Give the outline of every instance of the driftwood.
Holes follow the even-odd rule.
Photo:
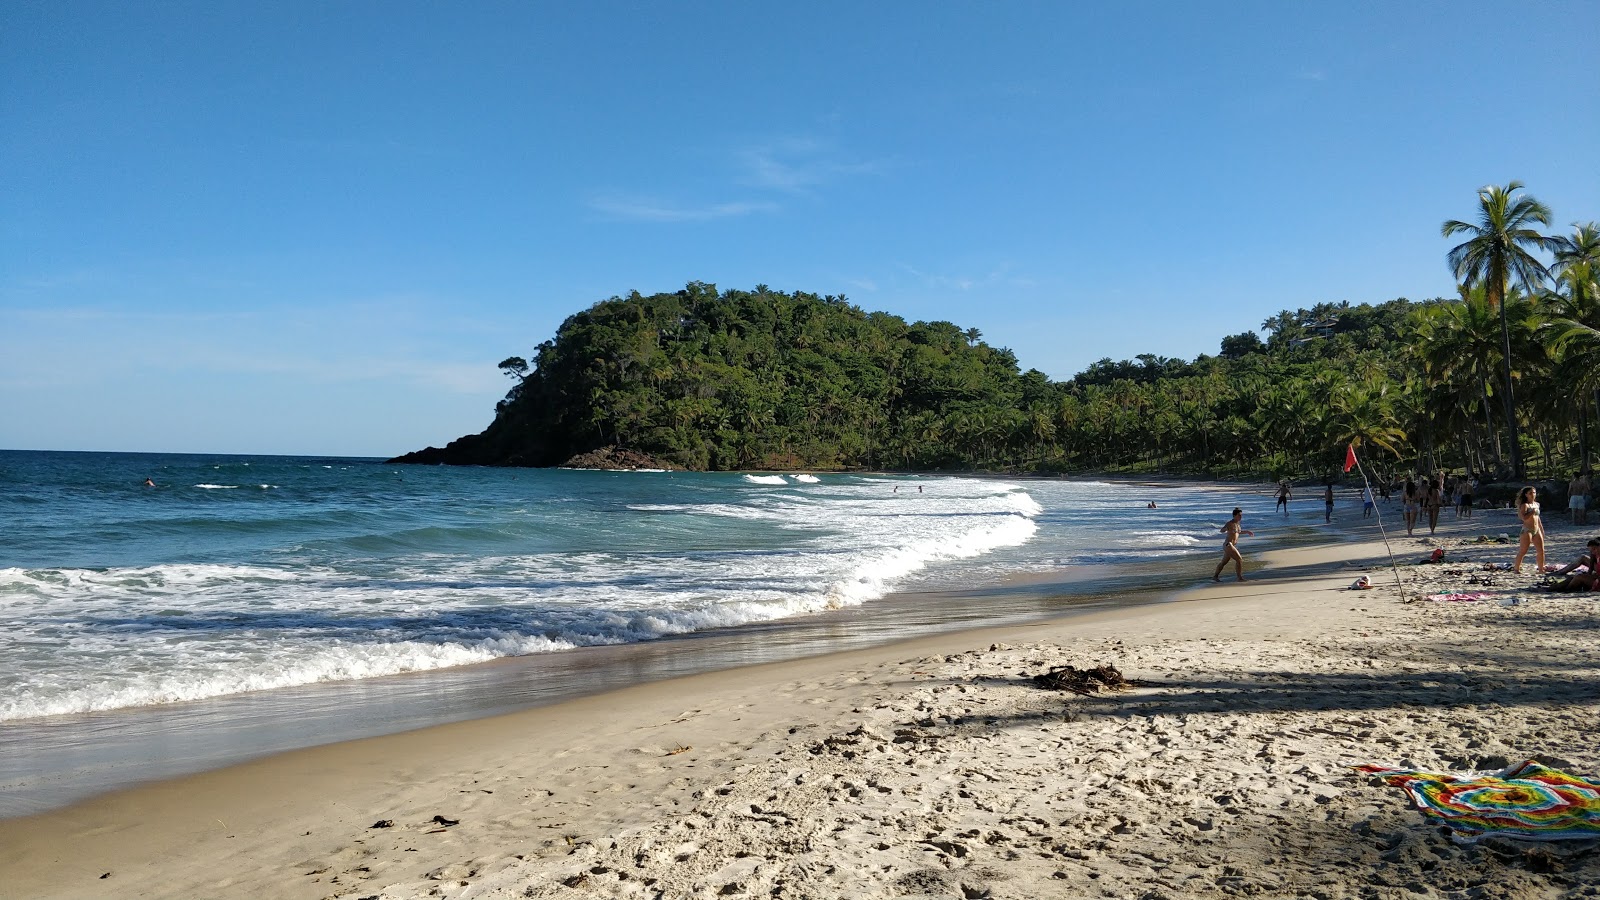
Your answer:
[[[1120,692],[1131,688],[1135,685],[1123,677],[1119,670],[1109,664],[1081,670],[1070,665],[1053,668],[1033,678],[1034,682],[1044,688],[1069,691],[1081,695],[1090,695],[1104,691]]]

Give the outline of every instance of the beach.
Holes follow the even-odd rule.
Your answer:
[[[1352,770],[1363,763],[1446,771],[1494,769],[1532,757],[1591,779],[1600,774],[1600,605],[1593,596],[1535,592],[1535,576],[1495,572],[1475,602],[1403,601],[1381,542],[1290,548],[1251,559],[1247,582],[1210,583],[1210,562],[1196,562],[1195,585],[1165,603],[1024,625],[948,633],[890,645],[661,681],[519,713],[286,753],[226,769],[133,788],[39,815],[0,821],[0,895],[20,897],[573,897],[1299,897],[1591,897],[1600,883],[1600,859],[1457,845],[1408,807],[1401,793]],[[1392,536],[1408,598],[1459,590],[1514,554],[1516,545],[1472,542],[1510,530],[1510,513],[1492,510],[1472,520],[1444,521],[1436,538]],[[1136,684],[1131,690],[1082,696],[1037,687],[1031,676],[1062,665],[1113,665]],[[1588,534],[1552,521],[1549,562],[1568,563]],[[1447,550],[1444,565],[1412,565],[1438,546]],[[1376,589],[1347,590],[1364,573]]]

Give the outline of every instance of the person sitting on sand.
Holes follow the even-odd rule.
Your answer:
[[[1237,581],[1246,581],[1242,573],[1242,557],[1236,545],[1241,533],[1253,536],[1253,531],[1242,529],[1242,508],[1235,508],[1230,521],[1221,526],[1219,530],[1224,534],[1224,543],[1222,559],[1217,566],[1212,580],[1220,583],[1220,575],[1230,559],[1235,563]]]
[[[1551,591],[1593,591],[1600,590],[1600,538],[1592,538],[1587,543],[1587,552],[1579,556],[1577,560],[1552,574],[1558,576],[1567,575],[1565,579],[1550,586]],[[1583,572],[1574,571],[1580,568],[1586,568]]]
[[[1531,544],[1536,550],[1536,561],[1537,571],[1544,572],[1545,562],[1544,536],[1536,487],[1528,486],[1519,491],[1516,508],[1517,513],[1523,524],[1519,542],[1519,549],[1512,567],[1513,572],[1520,574],[1523,560]]]

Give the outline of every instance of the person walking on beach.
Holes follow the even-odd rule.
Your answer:
[[[1222,558],[1217,566],[1213,576],[1213,581],[1220,582],[1220,576],[1230,559],[1234,562],[1237,580],[1242,581],[1246,580],[1242,573],[1242,557],[1236,545],[1241,533],[1253,536],[1253,531],[1242,529],[1242,508],[1234,508],[1232,518],[1219,529],[1224,535],[1224,544]]]
[[[1289,507],[1289,502],[1292,497],[1292,491],[1290,483],[1286,478],[1280,481],[1276,500],[1275,511],[1281,507],[1284,517],[1288,517]]]
[[[1331,518],[1335,503],[1333,483],[1330,481],[1326,483],[1325,492],[1325,523],[1331,523]]]
[[[1523,560],[1531,544],[1536,550],[1536,571],[1543,573],[1545,565],[1544,535],[1536,487],[1528,486],[1519,491],[1516,509],[1522,524],[1518,551],[1512,568],[1515,573],[1520,574]]]
[[[1436,477],[1429,480],[1423,499],[1423,507],[1428,519],[1430,535],[1435,532],[1443,499],[1442,479]]]
[[[1363,514],[1363,518],[1367,518],[1373,515],[1375,511],[1375,504],[1371,489],[1370,487],[1364,487],[1362,492]]]
[[[1568,506],[1572,524],[1580,526],[1587,525],[1588,496],[1591,490],[1590,478],[1586,470],[1575,474],[1568,487],[1569,499]]]
[[[1412,535],[1420,510],[1420,499],[1417,485],[1413,479],[1407,478],[1403,492],[1403,508],[1408,537]]]

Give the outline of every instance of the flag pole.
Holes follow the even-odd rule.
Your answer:
[[[1400,573],[1382,521],[1381,511],[1377,503],[1377,495],[1372,489],[1367,475],[1356,454],[1353,443],[1348,445],[1345,469],[1346,474],[1353,465],[1361,475],[1368,496],[1372,498],[1374,511],[1383,541],[1385,545],[1403,602],[1412,602],[1406,593]]]

